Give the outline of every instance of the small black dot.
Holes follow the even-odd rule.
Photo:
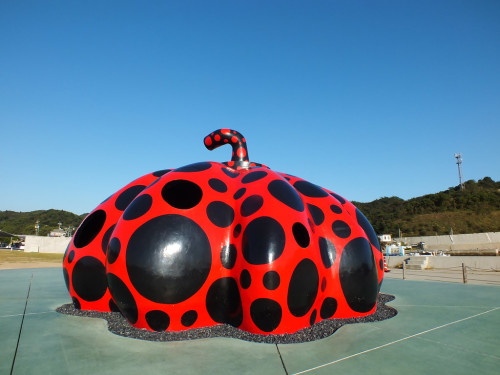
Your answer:
[[[160,177],[167,173],[171,171],[171,169],[166,169],[164,170],[160,170],[152,173],[153,176],[156,177]]]
[[[236,261],[237,255],[237,250],[235,245],[231,244],[223,247],[220,254],[221,262],[222,266],[227,269],[232,269],[234,266]]]
[[[148,312],[147,312],[145,316],[147,322],[150,328],[154,330],[154,331],[161,332],[165,331],[168,327],[170,323],[170,318],[166,312],[159,310],[153,310]]]
[[[342,208],[339,206],[335,205],[331,205],[330,208],[333,213],[337,214],[341,214],[342,212]]]
[[[75,255],[75,251],[73,250],[71,250],[68,256],[68,263],[71,263],[73,260]]]
[[[277,271],[269,271],[264,274],[263,279],[263,284],[266,289],[270,290],[274,290],[278,288],[280,284],[280,277]]]
[[[247,174],[242,178],[241,182],[244,184],[254,182],[263,178],[267,176],[269,174],[265,171],[254,171],[256,172],[251,172]]]
[[[246,190],[246,188],[240,188],[233,196],[234,199],[236,200],[240,198],[245,194]]]
[[[248,270],[245,269],[241,272],[240,277],[240,284],[243,289],[247,289],[250,287],[251,283],[251,276]]]
[[[272,180],[268,185],[268,190],[271,195],[276,199],[287,206],[299,212],[304,212],[304,204],[301,198],[295,189],[287,182],[283,180]]]
[[[105,233],[102,240],[101,245],[102,250],[105,255],[107,253],[107,249],[111,235],[116,225],[117,224],[113,224]]]
[[[233,236],[235,239],[238,238],[241,233],[242,228],[241,224],[237,224],[234,229],[233,232]]]
[[[182,209],[189,209],[194,207],[201,201],[203,194],[202,190],[196,183],[186,180],[172,180],[165,184],[162,190],[161,194],[164,200],[170,205],[175,208]]]
[[[293,234],[294,238],[299,246],[303,248],[307,248],[309,245],[310,241],[310,237],[308,232],[306,228],[302,223],[297,222],[293,224],[292,229]]]
[[[282,316],[282,309],[279,303],[273,300],[265,298],[259,298],[252,302],[250,309],[250,314],[252,320],[258,328],[265,332],[270,332],[277,328],[281,322]]]
[[[192,326],[196,321],[198,317],[198,313],[194,310],[191,310],[184,313],[181,318],[181,322],[183,326],[188,327]]]
[[[108,246],[107,259],[107,260],[109,264],[113,264],[115,262],[119,255],[121,249],[121,245],[120,241],[117,237],[113,237],[110,241]]]
[[[325,216],[323,212],[320,208],[316,206],[311,204],[307,204],[308,208],[315,225],[321,225],[323,222],[325,218]]]
[[[336,220],[338,221],[333,222],[332,227],[334,234],[341,238],[348,238],[351,234],[351,229],[347,223],[341,220]]]
[[[337,309],[337,300],[331,297],[327,297],[323,302],[320,311],[320,317],[323,319],[328,319],[332,317],[335,313]]]
[[[345,204],[346,202],[346,200],[342,197],[337,194],[336,194],[332,192],[331,194],[330,192],[330,195],[337,199],[341,204]]]
[[[210,203],[207,207],[206,212],[209,219],[212,223],[218,227],[223,228],[229,227],[233,222],[235,214],[233,208],[227,204],[223,202],[219,201],[215,201]]]
[[[311,326],[315,323],[317,315],[317,311],[318,310],[314,309],[311,314],[310,319],[310,324]]]
[[[255,213],[263,206],[264,200],[261,195],[253,195],[248,197],[242,202],[241,209],[241,214],[243,217],[247,217]]]
[[[152,197],[148,194],[142,194],[135,199],[127,208],[122,216],[123,219],[128,221],[137,219],[147,213],[152,206]]]
[[[325,190],[318,186],[307,181],[303,180],[298,180],[300,181],[295,182],[293,186],[301,193],[306,196],[309,197],[324,197],[328,196],[328,194]]]
[[[320,252],[321,257],[323,264],[325,268],[330,268],[333,264],[335,262],[336,256],[336,249],[334,245],[330,240],[323,237],[320,237],[318,241]]]
[[[223,193],[227,192],[227,186],[222,180],[215,178],[213,178],[208,181],[210,187],[214,190],[218,192]]]
[[[222,172],[224,172],[227,176],[231,178],[235,178],[239,176],[239,173],[235,171],[228,168],[221,168]]]
[[[115,202],[115,207],[120,211],[124,211],[128,206],[135,198],[138,194],[142,192],[146,187],[145,185],[136,185],[130,187],[122,192],[117,198]]]

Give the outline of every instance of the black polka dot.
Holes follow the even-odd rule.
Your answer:
[[[323,222],[325,218],[325,216],[323,212],[320,208],[316,206],[311,204],[307,204],[308,208],[315,225],[321,225]]]
[[[168,314],[163,311],[159,310],[153,310],[146,313],[145,318],[150,328],[155,331],[159,332],[163,332],[167,329],[170,324],[170,318]]]
[[[130,187],[121,193],[117,198],[115,202],[115,207],[120,211],[124,211],[135,198],[138,194],[142,192],[146,187],[145,185],[136,185],[131,187]]]
[[[64,259],[67,259],[67,254],[68,256],[69,249],[71,245],[71,241],[70,241],[67,246],[63,256],[63,262],[64,264]]]
[[[251,276],[248,270],[246,269],[245,269],[241,272],[240,277],[240,284],[243,289],[247,289],[250,287],[251,283]]]
[[[336,194],[332,192],[331,194],[330,192],[330,195],[337,199],[341,204],[345,204],[346,202],[346,200],[342,197],[337,194]]]
[[[242,243],[243,255],[246,261],[253,265],[268,264],[280,257],[285,247],[286,238],[284,230],[279,222],[272,218],[263,216],[255,219],[250,222],[245,229],[243,234]]]
[[[342,209],[340,206],[336,205],[331,205],[330,208],[333,213],[337,214],[341,214],[343,210]]]
[[[119,309],[125,317],[131,324],[136,324],[138,317],[138,312],[137,305],[132,294],[124,282],[117,276],[112,273],[107,273],[107,279],[108,283],[111,294]]]
[[[221,262],[222,266],[227,269],[232,269],[234,266],[236,261],[237,255],[237,250],[235,245],[231,244],[223,247],[220,254]]]
[[[121,250],[121,245],[120,241],[117,237],[113,237],[110,241],[108,247],[107,260],[109,264],[113,264],[115,262],[119,255]]]
[[[213,178],[208,181],[210,187],[214,190],[218,192],[223,193],[227,192],[228,189],[226,184],[221,180],[216,178]]]
[[[308,197],[324,197],[328,196],[328,194],[325,190],[318,186],[307,181],[301,180],[295,182],[293,186],[302,194]]]
[[[282,180],[272,180],[268,186],[268,190],[273,197],[282,203],[291,208],[299,212],[304,212],[304,204],[301,198],[294,188],[287,182]]]
[[[215,201],[210,203],[207,207],[206,212],[209,219],[213,224],[221,228],[225,228],[231,225],[233,222],[235,214],[233,208],[227,204],[223,202],[219,201]]]
[[[379,267],[382,272],[384,269],[383,260],[382,258],[380,259],[379,260]]]
[[[184,313],[181,318],[181,324],[186,327],[189,327],[193,325],[196,321],[198,317],[198,313],[194,310],[191,310]]]
[[[221,168],[222,172],[224,172],[227,176],[231,178],[235,178],[239,176],[239,173],[235,171],[228,168]]]
[[[351,229],[347,223],[341,220],[336,220],[332,225],[332,229],[335,235],[341,238],[348,238],[351,234]]]
[[[63,270],[63,275],[66,286],[68,291],[70,290],[70,282],[68,270],[64,267]]]
[[[323,319],[328,319],[332,317],[335,313],[337,309],[337,301],[336,299],[331,297],[326,297],[321,306],[320,313],[320,317]]]
[[[81,309],[81,305],[79,301],[76,297],[72,297],[73,306],[76,307],[74,308],[80,310]]]
[[[287,298],[287,304],[290,311],[294,316],[299,317],[306,315],[313,305],[318,292],[319,282],[319,276],[317,268],[312,260],[305,258],[298,264],[293,272],[290,280]]]
[[[308,232],[306,228],[302,223],[297,222],[293,224],[292,229],[293,235],[295,240],[300,247],[305,248],[309,246],[310,241],[310,237]]]
[[[116,225],[117,224],[114,224],[108,228],[103,237],[101,244],[101,248],[104,254],[105,254],[107,253],[107,249],[111,235]]]
[[[112,300],[114,299],[110,299],[108,303],[109,310],[112,312],[118,312],[120,311],[118,307],[114,301]]]
[[[208,313],[213,320],[218,323],[226,323],[236,327],[240,326],[243,320],[243,313],[241,299],[238,286],[235,280],[230,277],[225,277],[217,280],[212,284],[207,292],[206,299],[206,308]]]
[[[370,242],[376,249],[380,251],[380,248],[378,238],[373,228],[366,217],[364,216],[360,210],[356,208],[356,216],[358,223],[362,228],[367,236]]]
[[[257,171],[248,173],[246,175],[245,174],[241,181],[244,184],[254,182],[263,178],[267,176],[269,174],[265,171]]]
[[[175,172],[198,172],[207,170],[211,168],[211,163],[207,162],[198,162],[175,169]]]
[[[73,242],[74,246],[78,248],[82,248],[86,246],[91,243],[101,230],[104,224],[106,219],[106,215],[105,211],[100,209],[88,215],[79,227],[76,232],[73,238]]]
[[[126,249],[126,264],[130,280],[137,291],[146,298],[154,302],[172,304],[185,301],[198,291],[204,283],[210,271],[212,258],[210,243],[207,236],[201,227],[189,218],[179,215],[170,214],[153,218],[138,228],[131,236]]]
[[[341,254],[339,268],[339,278],[343,293],[350,308],[358,312],[368,312],[374,307],[377,299],[378,289],[378,276],[375,261],[370,243],[363,237],[359,237],[352,240],[346,245]]]
[[[311,314],[310,317],[310,321],[309,321],[311,326],[316,322],[317,312],[317,311],[318,310],[314,309]]]
[[[237,224],[234,229],[233,232],[233,238],[238,238],[241,233],[242,228],[241,224]]]
[[[253,195],[248,197],[242,202],[241,209],[241,214],[243,217],[247,217],[255,213],[263,206],[264,200],[260,195]]]
[[[250,309],[250,313],[252,320],[259,329],[265,332],[271,332],[276,329],[279,325],[281,321],[282,317],[282,311],[281,307],[278,302],[267,298],[261,298],[252,302]]]
[[[324,292],[326,288],[327,282],[327,281],[325,277],[322,278],[321,287],[321,291]]]
[[[166,169],[164,170],[160,170],[152,173],[153,176],[156,177],[160,177],[167,173],[171,171],[173,169]]]
[[[76,251],[72,250],[69,252],[68,259],[68,263],[72,263],[73,260],[75,256],[75,252]]]
[[[152,197],[148,194],[142,194],[135,199],[127,208],[122,216],[123,219],[128,221],[137,219],[147,213],[152,206],[152,201],[153,203]]]
[[[263,284],[266,289],[270,290],[274,290],[278,288],[280,284],[280,277],[277,271],[269,271],[264,274],[263,279]]]
[[[96,258],[91,256],[85,256],[78,260],[73,269],[72,276],[72,285],[74,290],[78,295],[78,296],[86,301],[96,301],[103,297],[107,290],[106,273],[104,264]]]
[[[203,194],[202,190],[196,183],[186,180],[179,179],[181,180],[173,180],[166,183],[161,192],[163,199],[172,207],[180,209],[189,209],[194,207],[201,201]]]
[[[319,237],[318,243],[319,245],[320,253],[323,264],[325,268],[330,268],[333,264],[335,262],[336,256],[336,250],[335,246],[330,240],[323,237]]]
[[[233,196],[234,199],[236,200],[240,198],[245,194],[246,190],[246,188],[240,188]]]

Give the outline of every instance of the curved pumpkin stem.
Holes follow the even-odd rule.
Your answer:
[[[205,145],[208,150],[212,150],[221,146],[227,144],[231,145],[232,149],[232,156],[231,161],[236,162],[236,164],[245,164],[249,162],[247,147],[245,139],[242,134],[234,130],[228,129],[218,129],[205,137],[204,142]]]

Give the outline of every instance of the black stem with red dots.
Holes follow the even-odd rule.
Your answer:
[[[228,129],[218,129],[205,137],[204,142],[205,145],[208,150],[212,150],[221,146],[227,144],[231,145],[232,149],[232,156],[231,160],[237,164],[248,164],[249,162],[248,153],[245,139],[242,134],[234,130]]]

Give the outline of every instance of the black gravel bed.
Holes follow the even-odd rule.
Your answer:
[[[108,330],[113,333],[121,336],[150,341],[176,341],[189,340],[218,337],[226,337],[261,343],[283,344],[308,342],[325,338],[331,335],[342,326],[347,324],[372,322],[385,320],[393,317],[397,314],[397,310],[392,307],[386,305],[386,303],[394,300],[394,296],[386,294],[380,294],[378,300],[376,312],[372,315],[360,318],[340,319],[331,319],[323,320],[307,328],[300,330],[293,334],[265,335],[255,334],[247,332],[226,324],[217,326],[192,329],[184,331],[174,332],[167,331],[163,332],[155,332],[136,328],[130,325],[120,312],[106,312],[86,311],[78,310],[71,304],[66,304],[61,306],[56,309],[57,312],[68,315],[105,319],[108,323]]]

